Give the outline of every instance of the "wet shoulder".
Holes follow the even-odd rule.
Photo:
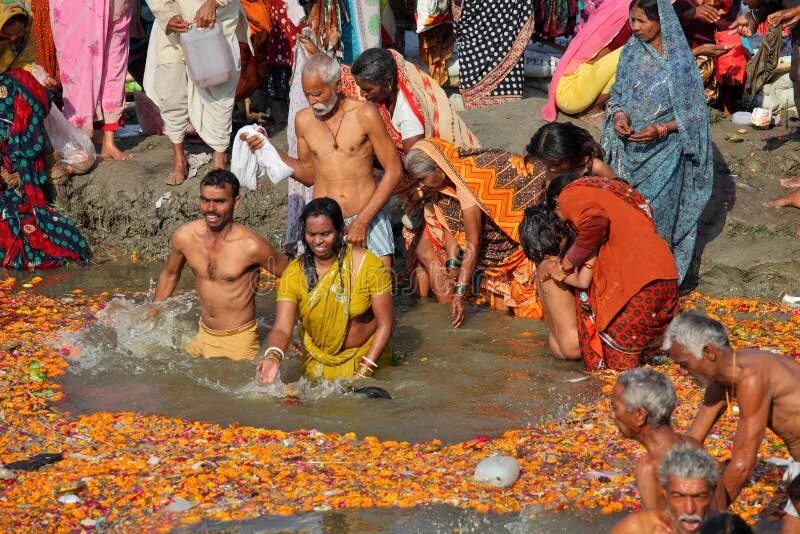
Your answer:
[[[179,245],[189,243],[198,240],[206,228],[205,222],[202,220],[194,220],[183,224],[174,231],[172,238],[173,245]]]

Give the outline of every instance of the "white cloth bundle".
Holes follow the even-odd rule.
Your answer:
[[[292,168],[284,163],[277,151],[270,142],[264,129],[254,124],[242,127],[235,136],[232,152],[231,170],[237,177],[241,186],[255,191],[257,185],[257,178],[265,173],[274,185],[294,174]],[[264,146],[256,151],[252,151],[247,142],[241,139],[242,133],[247,137],[255,135],[260,136],[264,141]]]

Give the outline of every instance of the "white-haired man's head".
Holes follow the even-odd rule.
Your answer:
[[[730,350],[727,334],[722,324],[706,316],[690,312],[685,312],[676,316],[671,322],[665,333],[662,347],[669,355],[672,360],[702,383],[706,385],[718,379],[717,364]]]
[[[304,92],[311,108],[319,118],[329,114],[334,108],[338,100],[337,85],[341,77],[341,69],[339,63],[334,59],[324,54],[317,54],[309,57],[303,68],[302,75],[302,84]]]
[[[704,346],[715,346],[721,348],[729,346],[728,336],[722,324],[706,316],[691,312],[684,312],[673,318],[665,333],[662,349],[669,352],[674,342],[678,342],[698,359],[702,359]]]
[[[612,391],[612,417],[622,434],[627,437],[636,439],[641,433],[644,427],[657,428],[671,423],[671,417],[676,404],[676,393],[670,380],[664,375],[650,368],[636,368],[620,374]]]
[[[697,532],[710,511],[712,501],[718,480],[718,470],[716,462],[709,454],[702,449],[683,444],[675,446],[669,451],[659,467],[659,476],[666,503],[666,509],[677,532],[683,534]]]

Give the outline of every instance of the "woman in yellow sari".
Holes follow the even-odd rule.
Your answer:
[[[370,376],[377,368],[379,359],[389,345],[394,319],[391,278],[381,260],[369,251],[347,244],[343,238],[344,220],[340,207],[333,199],[323,197],[315,199],[306,205],[301,216],[305,254],[292,261],[282,275],[277,297],[277,315],[275,325],[268,337],[269,346],[257,368],[257,381],[262,384],[273,382],[278,374],[280,363],[291,340],[295,322],[299,317],[303,350],[303,373],[307,378],[333,380]]]

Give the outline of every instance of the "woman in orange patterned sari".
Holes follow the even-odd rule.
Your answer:
[[[490,149],[462,152],[453,143],[433,138],[417,142],[406,157],[406,170],[420,185],[419,190],[423,198],[424,225],[413,251],[431,247],[436,254],[418,254],[419,259],[430,276],[432,290],[440,302],[450,301],[454,327],[463,323],[465,299],[470,290],[494,309],[511,310],[517,317],[542,318],[542,310],[533,280],[534,266],[525,256],[519,243],[518,227],[526,207],[540,203],[544,196],[547,172],[544,166],[527,162],[525,158],[499,149]],[[476,272],[481,273],[476,282]]]

